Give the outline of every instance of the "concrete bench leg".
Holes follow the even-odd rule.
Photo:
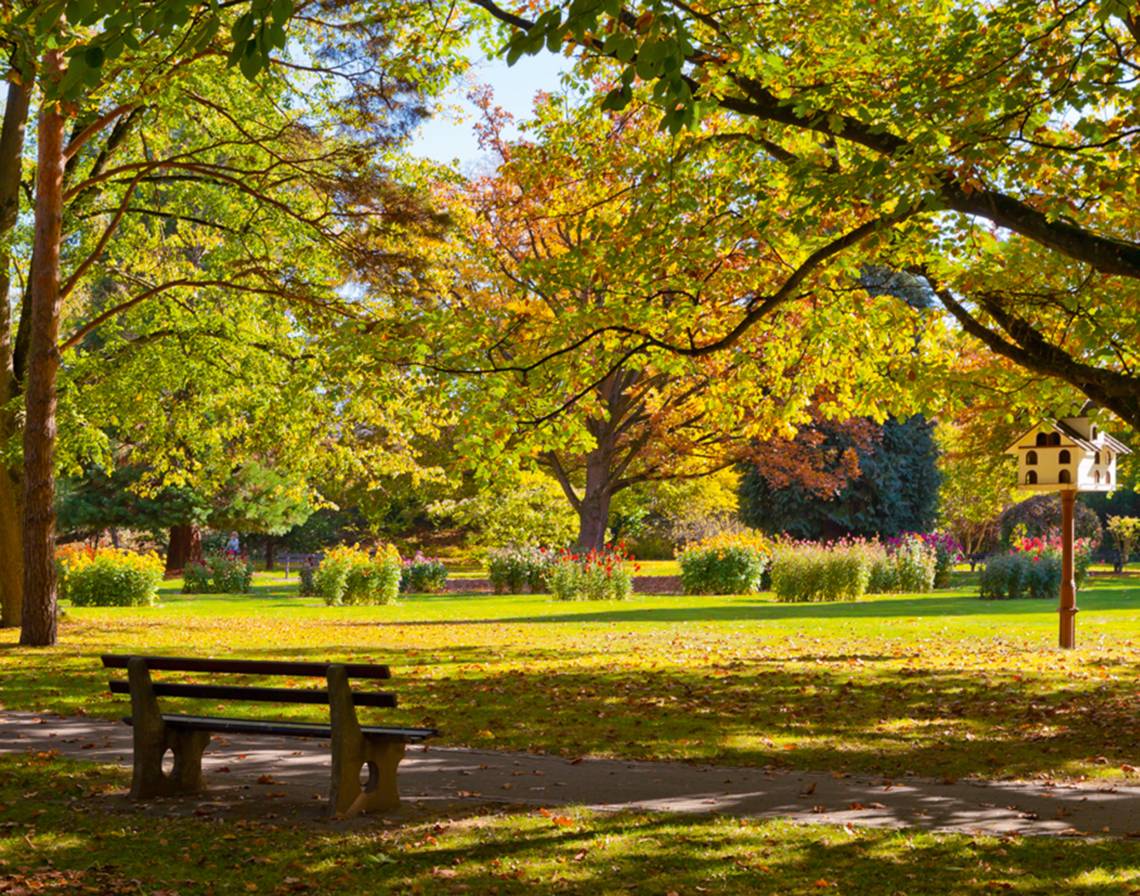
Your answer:
[[[201,765],[202,755],[210,740],[210,733],[203,731],[188,731],[172,729],[163,722],[153,690],[149,672],[142,658],[135,657],[128,662],[128,670],[131,694],[133,739],[133,765],[131,798],[141,800],[162,796],[200,792],[203,788]],[[168,750],[173,754],[173,767],[169,775],[162,770],[163,757]]]
[[[405,741],[389,737],[363,735],[358,722],[346,672],[342,665],[329,666],[328,677],[332,739],[332,774],[330,790],[330,814],[349,817],[365,812],[383,812],[397,809],[400,803],[397,784],[397,768],[405,753]],[[367,770],[367,780],[362,784],[361,779],[363,770]]]

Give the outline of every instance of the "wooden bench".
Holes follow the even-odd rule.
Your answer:
[[[106,668],[127,670],[127,681],[111,680],[111,693],[131,695],[131,715],[123,720],[133,727],[133,768],[131,797],[138,800],[203,791],[201,759],[212,733],[328,738],[331,742],[332,770],[329,801],[331,814],[344,816],[392,810],[399,805],[396,772],[408,743],[422,741],[437,734],[436,729],[360,726],[355,707],[396,707],[396,696],[388,692],[352,692],[349,679],[390,679],[389,667],[381,665],[117,655],[104,655],[101,660]],[[329,705],[329,724],[162,713],[158,697]],[[151,671],[176,671],[207,674],[312,677],[325,678],[328,689],[277,688],[228,684],[194,684],[152,681]],[[163,772],[163,758],[169,750],[174,757],[171,772]],[[361,771],[367,768],[367,782],[361,784]]]

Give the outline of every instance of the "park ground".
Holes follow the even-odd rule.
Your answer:
[[[824,604],[778,604],[768,594],[730,597],[638,596],[621,603],[555,603],[546,596],[441,595],[405,597],[396,606],[332,608],[296,595],[295,580],[260,573],[252,596],[184,597],[168,582],[154,609],[67,609],[58,648],[31,651],[16,647],[13,633],[0,633],[0,700],[4,708],[117,717],[124,707],[108,693],[98,653],[125,652],[335,659],[391,663],[402,707],[384,719],[438,726],[445,745],[640,759],[685,759],[724,764],[940,779],[1136,780],[1140,757],[1140,578],[1099,576],[1080,594],[1079,650],[1059,652],[1053,603],[1029,601],[981,603],[966,573],[947,591]],[[115,796],[125,787],[124,771],[49,755],[0,758],[0,893],[31,892],[115,892],[115,880],[140,881],[134,892],[476,892],[808,893],[1140,893],[1140,839],[985,837],[867,830],[731,819],[464,806],[362,826],[299,826],[256,817],[226,823],[190,816],[142,817]],[[281,716],[281,707],[250,705],[238,711]]]

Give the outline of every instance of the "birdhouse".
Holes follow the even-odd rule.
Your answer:
[[[1018,486],[1031,490],[1052,491],[1112,491],[1117,485],[1117,457],[1132,453],[1127,446],[1103,431],[1087,417],[1080,416],[1042,422],[1021,436],[1006,452],[1019,458]]]

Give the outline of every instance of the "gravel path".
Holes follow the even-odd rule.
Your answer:
[[[601,811],[634,810],[719,814],[877,827],[908,827],[969,833],[1140,836],[1140,786],[1120,784],[1053,785],[1033,782],[960,782],[945,784],[911,777],[890,781],[879,778],[658,762],[633,762],[586,758],[575,760],[530,754],[413,746],[400,768],[401,791],[407,803],[497,802],[533,806],[578,805]],[[177,801],[175,808],[201,814],[219,813],[240,802],[255,806],[272,797],[276,811],[303,804],[316,817],[328,789],[329,759],[325,742],[302,739],[215,737],[203,762],[210,791],[200,797]],[[131,734],[126,724],[100,719],[0,711],[0,753],[55,751],[68,757],[130,766]],[[150,804],[147,811],[171,811],[173,800]]]

